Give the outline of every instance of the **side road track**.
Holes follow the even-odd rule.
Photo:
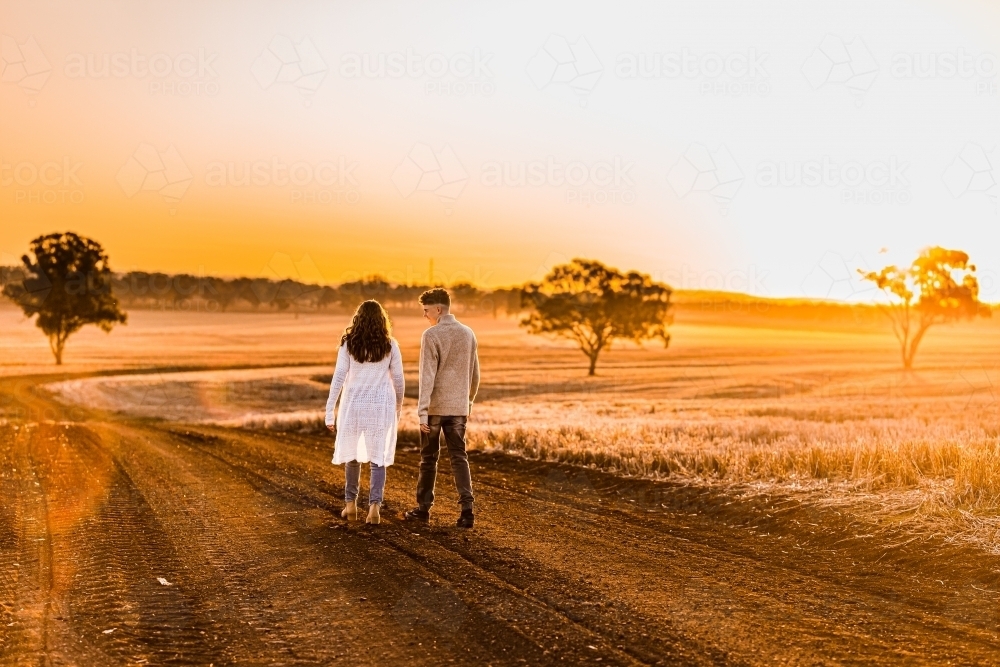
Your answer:
[[[458,509],[446,461],[439,477],[440,496],[429,526],[406,524],[397,515],[412,503],[417,454],[404,446],[389,474],[385,522],[375,529],[339,520],[344,471],[329,464],[333,441],[328,437],[251,432],[82,413],[75,422],[17,420],[0,425],[0,664],[432,664],[626,664],[719,665],[794,664],[995,664],[1000,661],[1000,560],[940,545],[879,543],[836,515],[776,499],[739,500],[711,490],[624,479],[583,469],[486,454],[472,456],[478,506],[477,528],[467,532],[452,527]],[[46,398],[20,383],[16,400],[40,411]]]

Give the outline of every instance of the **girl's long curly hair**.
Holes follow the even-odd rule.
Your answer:
[[[390,354],[392,337],[392,326],[388,314],[379,302],[375,300],[366,300],[357,307],[350,324],[346,328],[341,340],[341,345],[346,345],[348,351],[353,359],[359,362],[377,362],[382,360]]]

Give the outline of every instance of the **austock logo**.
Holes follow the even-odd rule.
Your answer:
[[[829,156],[815,159],[796,161],[763,161],[756,166],[755,183],[761,187],[815,187],[840,188],[841,203],[888,204],[908,204],[912,198],[907,172],[910,163],[900,161],[895,155],[883,160],[871,160],[863,162],[858,160],[836,161]]]
[[[539,91],[551,85],[565,85],[578,94],[585,95],[590,93],[596,86],[603,72],[603,65],[585,38],[581,36],[576,42],[570,43],[565,37],[553,34],[549,36],[542,48],[537,52],[527,65],[527,74]],[[586,100],[581,98],[581,105],[586,105]]]
[[[21,258],[4,252],[0,254],[0,269],[4,271],[3,279],[5,284],[19,282],[28,294],[43,300],[47,298],[52,289],[52,284],[46,273],[42,272],[37,274],[23,273],[23,263]]]
[[[64,74],[71,79],[121,79],[130,78],[140,80],[150,79],[149,93],[177,96],[206,95],[213,96],[219,93],[218,73],[213,66],[218,54],[201,48],[194,52],[185,52],[170,54],[162,52],[146,55],[133,48],[128,52],[106,53],[74,53],[67,56],[64,67]]]
[[[485,187],[547,187],[565,189],[567,203],[580,203],[584,205],[617,203],[632,204],[636,198],[633,181],[630,172],[634,164],[619,157],[587,163],[579,160],[566,163],[549,158],[524,162],[492,161],[482,164],[479,183]]]
[[[14,187],[14,203],[47,205],[58,204],[78,204],[84,201],[83,185],[79,173],[83,165],[65,156],[59,160],[48,160],[43,162],[23,161],[9,163],[0,158],[0,187]]]
[[[894,54],[891,60],[889,70],[892,77],[896,79],[961,79],[967,81],[975,79],[975,93],[981,96],[996,96],[998,91],[996,79],[998,72],[998,59],[996,54],[987,52],[968,52],[960,46],[956,51],[899,53]]]
[[[477,48],[470,52],[459,52],[450,54],[434,53],[423,55],[415,52],[411,47],[404,51],[388,53],[350,53],[342,55],[339,73],[343,78],[392,79],[427,79],[424,91],[428,94],[464,96],[477,94],[490,95],[494,92],[493,75],[489,63],[494,54],[484,52]]]
[[[316,93],[327,74],[328,66],[309,37],[304,37],[297,43],[283,35],[276,35],[252,63],[251,72],[261,87],[267,89],[276,84],[285,84],[293,86],[306,96]]]
[[[309,294],[319,290],[319,284],[325,282],[323,276],[310,255],[306,254],[296,261],[287,253],[275,252],[257,277],[265,279],[263,282],[255,281],[251,284],[251,290],[259,301],[264,304],[275,303],[280,306],[287,307]]]
[[[451,213],[451,207],[463,191],[469,177],[467,172],[455,153],[449,145],[445,145],[440,151],[436,152],[427,144],[417,143],[394,171],[391,178],[398,191],[405,199],[418,192],[431,192],[447,205],[446,212]]]
[[[848,261],[839,253],[827,251],[810,271],[801,284],[804,296],[846,300],[876,289],[873,284],[862,279],[859,270],[868,270],[868,266],[863,257],[857,254]]]
[[[836,36],[827,34],[803,64],[802,71],[807,80],[814,90],[830,85],[844,85],[855,98],[855,105],[862,106],[864,94],[872,85],[879,72],[879,67],[873,56],[861,38],[856,37],[848,43]]]
[[[680,378],[680,389],[684,398],[691,399],[710,399],[722,397],[737,391],[740,383],[733,365],[726,362],[713,362],[709,361],[699,365],[693,365],[685,367]]]
[[[646,53],[634,52],[620,53],[616,59],[615,72],[619,79],[660,79],[675,80],[679,79],[700,80],[699,91],[705,95],[728,95],[732,96],[765,95],[771,91],[767,80],[769,76],[764,64],[769,54],[759,52],[753,47],[744,52],[717,53],[713,52],[696,53],[687,47],[679,51]]]
[[[37,94],[46,83],[52,71],[52,67],[42,51],[34,37],[29,37],[24,43],[19,43],[15,38],[8,35],[0,35],[0,78],[5,83],[11,83],[17,85],[28,94]]]
[[[997,211],[997,197],[1000,190],[1000,151],[996,146],[989,150],[980,145],[968,143],[950,165],[944,170],[943,177],[945,185],[954,198],[977,194],[985,195],[991,202]]]
[[[550,251],[543,261],[541,262],[529,278],[529,282],[542,282],[548,274],[557,266],[570,263],[571,259],[567,256],[561,253],[554,251]]]
[[[744,174],[726,146],[722,145],[713,152],[699,142],[690,145],[667,174],[667,181],[679,197],[684,197],[696,192],[702,192],[711,196],[718,204],[722,213],[726,214],[744,179]]]
[[[751,264],[745,269],[731,269],[727,270],[711,269],[696,269],[686,263],[677,267],[660,271],[653,271],[652,276],[655,280],[664,282],[678,290],[698,290],[739,292],[750,295],[766,296],[769,292],[765,282],[770,275],[769,271],[760,269],[757,265]],[[726,308],[740,307],[733,304],[726,304]],[[760,304],[755,304],[754,308],[767,307]]]
[[[192,180],[193,176],[176,149],[172,144],[164,151],[159,151],[151,144],[141,143],[133,154],[120,169],[116,177],[118,183],[127,197],[131,198],[140,192],[155,192],[160,194],[166,202],[176,203],[184,196]]]
[[[360,199],[360,193],[354,173],[359,164],[342,156],[335,160],[324,160],[317,162],[299,161],[288,163],[278,159],[246,161],[213,161],[206,166],[205,183],[211,187],[265,187],[290,188],[290,199],[293,204],[356,204]]]
[[[973,367],[960,370],[949,384],[951,390],[965,394],[966,398],[964,409],[969,410],[975,409],[979,414],[988,413],[997,414],[1000,410],[1000,365],[989,366],[983,365],[977,368]]]
[[[164,410],[168,409],[177,402],[177,396],[171,396],[171,389],[176,390],[180,387],[176,382],[168,381],[161,372],[157,371],[140,381],[134,381],[126,384],[140,388],[141,394],[136,405],[139,411],[148,415],[161,415]]]
[[[828,33],[820,44],[803,63],[802,72],[814,90],[833,85],[844,85],[855,98],[856,106],[862,106],[864,94],[870,89],[881,70],[879,64],[860,36],[856,36],[850,42]],[[933,52],[896,52],[889,57],[888,75],[893,79],[902,80],[960,79],[965,80],[976,79],[975,91],[979,95],[997,95],[998,57],[990,52],[970,52],[960,46],[953,51]]]

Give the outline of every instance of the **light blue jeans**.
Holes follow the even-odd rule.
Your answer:
[[[384,489],[386,480],[386,467],[370,463],[370,481],[369,504],[381,504],[383,500]],[[351,502],[356,500],[359,494],[361,467],[361,463],[355,460],[347,462],[345,466],[346,483],[345,488],[345,501]]]

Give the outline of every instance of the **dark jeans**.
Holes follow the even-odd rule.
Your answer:
[[[420,508],[429,510],[434,502],[434,492],[440,448],[440,440],[442,432],[449,452],[451,466],[459,496],[459,503],[462,509],[472,509],[474,502],[470,470],[466,448],[465,436],[467,416],[450,416],[430,415],[428,419],[429,433],[421,433],[421,459],[417,484],[416,500]]]

